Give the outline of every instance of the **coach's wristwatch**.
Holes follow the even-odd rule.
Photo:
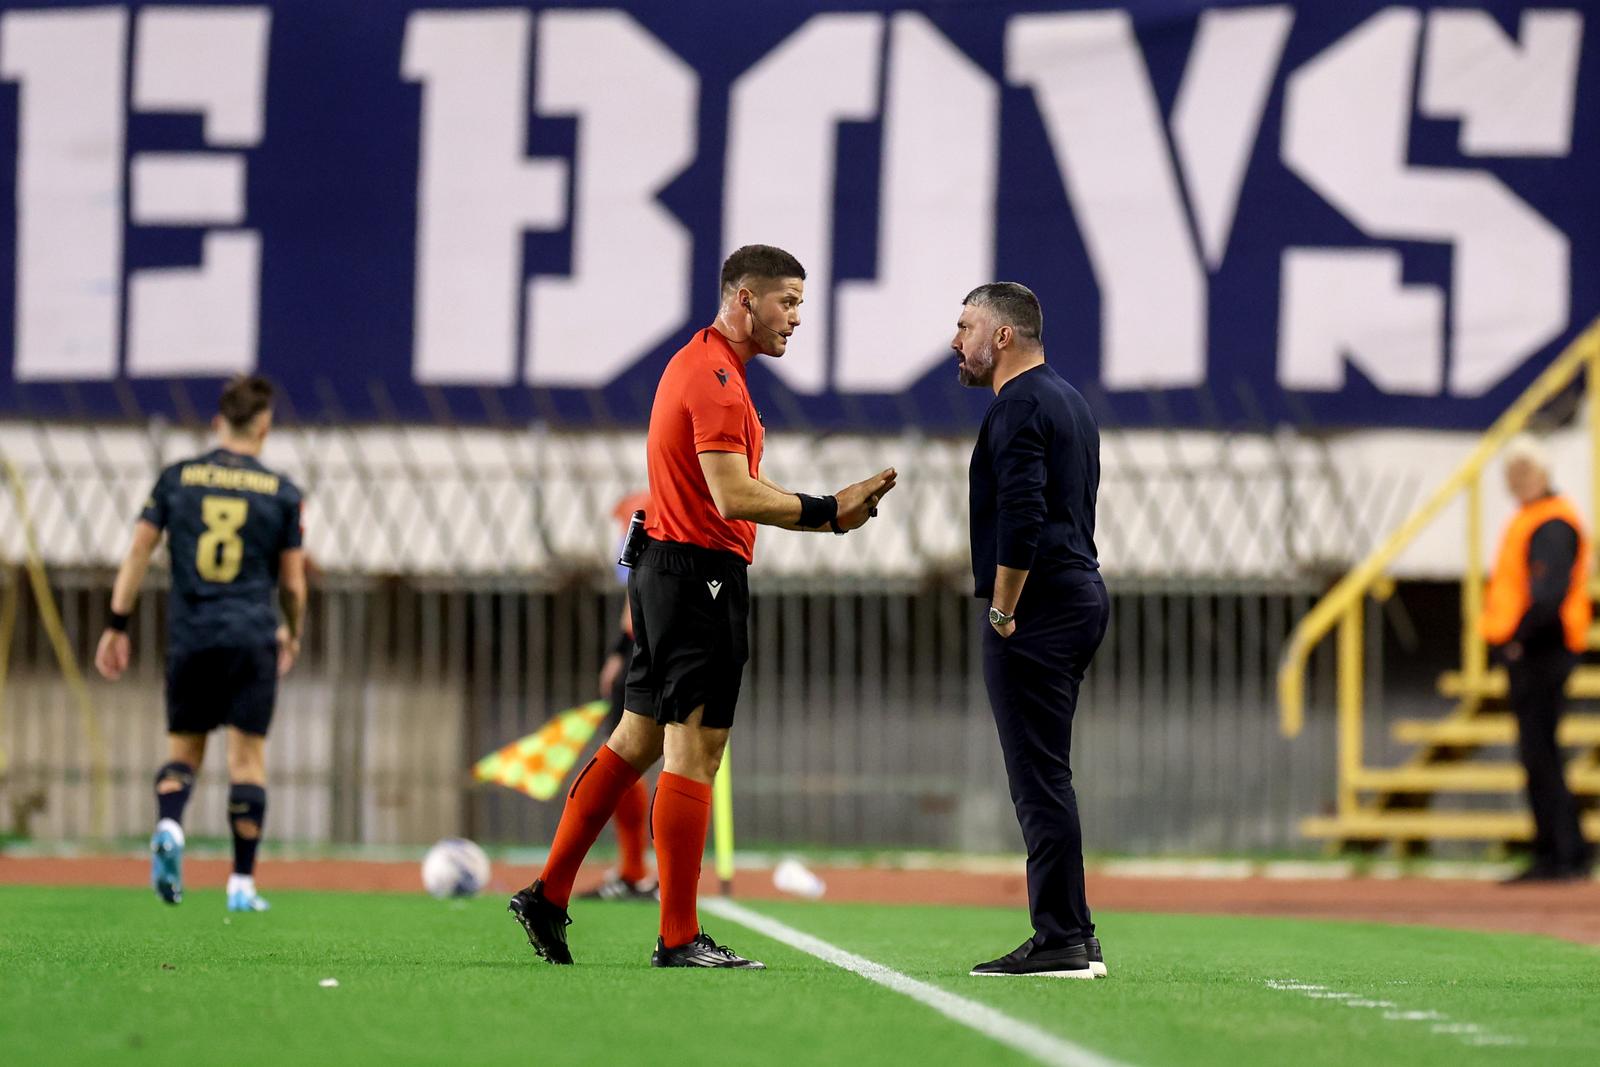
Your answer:
[[[1003,627],[1013,622],[1015,617],[1015,613],[1008,613],[1001,611],[998,607],[991,606],[989,610],[988,617],[990,624],[995,628]]]

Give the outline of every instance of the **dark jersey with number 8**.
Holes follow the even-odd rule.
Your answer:
[[[302,547],[301,493],[289,480],[263,466],[255,458],[219,449],[168,467],[161,475],[139,518],[167,532],[171,564],[171,594],[169,612],[169,658],[208,648],[246,648],[272,645],[279,618],[275,597],[282,551]]]

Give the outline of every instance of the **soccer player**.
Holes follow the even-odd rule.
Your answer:
[[[658,886],[646,867],[648,792],[641,777],[619,800],[611,821],[618,841],[619,865],[598,886],[583,894],[581,898],[613,901],[658,900]],[[630,605],[625,600],[622,607],[617,639],[602,666],[598,687],[601,697],[610,699],[611,705],[606,724],[607,735],[620,724],[624,713],[627,668],[631,660],[634,638]],[[617,504],[614,515],[626,532],[635,510],[649,510],[648,492],[631,493]],[[621,580],[626,586],[628,569],[618,564]]]
[[[168,537],[171,571],[166,682],[168,760],[156,773],[154,786],[158,820],[151,842],[153,886],[162,900],[174,905],[182,900],[183,814],[212,729],[227,726],[228,817],[233,839],[234,865],[226,890],[229,911],[265,911],[269,905],[257,894],[253,874],[266,811],[265,741],[274,709],[277,681],[296,662],[304,632],[306,585],[299,491],[289,480],[263,466],[258,458],[272,423],[273,386],[262,377],[234,379],[224,390],[214,425],[219,447],[163,470],[134,528],[133,541],[115,580],[108,625],[99,642],[95,666],[112,682],[121,677],[130,663],[129,618],[152,555],[164,531]]]
[[[622,722],[573,783],[542,875],[508,904],[539,955],[554,964],[572,963],[565,932],[572,886],[580,864],[618,803],[645,771],[665,756],[650,810],[660,886],[660,929],[651,964],[658,967],[763,968],[713,941],[698,925],[697,890],[711,807],[712,783],[726,744],[749,650],[747,565],[752,561],[757,524],[841,534],[864,525],[897,477],[891,468],[825,497],[799,495],[778,487],[762,470],[764,429],[747,387],[747,364],[760,353],[780,358],[800,320],[805,271],[792,255],[773,246],[749,245],[732,252],[721,268],[719,314],[672,357],[658,385],[648,428],[649,538],[628,582],[635,637]]]

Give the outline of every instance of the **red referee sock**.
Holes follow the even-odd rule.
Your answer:
[[[636,780],[621,797],[613,817],[619,847],[619,876],[627,882],[636,884],[644,880],[648,874],[645,857],[646,815],[648,804],[648,792],[642,780]]]
[[[566,907],[570,900],[573,883],[583,860],[624,796],[639,781],[640,773],[607,746],[603,746],[580,774],[569,793],[547,861],[541,875],[545,897],[560,907]]]
[[[658,779],[651,815],[652,829],[657,856],[661,909],[660,935],[666,947],[676,947],[688,943],[698,935],[697,895],[704,849],[710,817],[712,790],[710,786],[670,772],[663,772]]]

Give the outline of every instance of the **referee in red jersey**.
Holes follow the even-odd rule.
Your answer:
[[[538,955],[552,963],[571,964],[565,931],[572,888],[579,866],[621,799],[647,769],[665,756],[650,811],[660,885],[660,934],[650,964],[660,967],[764,968],[716,943],[699,928],[696,896],[711,808],[712,782],[727,742],[749,649],[747,567],[752,560],[757,523],[804,531],[845,533],[866,523],[897,477],[890,468],[828,496],[797,495],[773,483],[762,471],[764,429],[747,387],[746,366],[759,353],[781,358],[799,321],[806,272],[793,255],[772,246],[752,245],[735,250],[722,265],[719,315],[671,358],[656,392],[646,441],[651,508],[647,543],[629,577],[629,600],[636,634],[621,723],[575,780],[541,876],[508,904]]]

